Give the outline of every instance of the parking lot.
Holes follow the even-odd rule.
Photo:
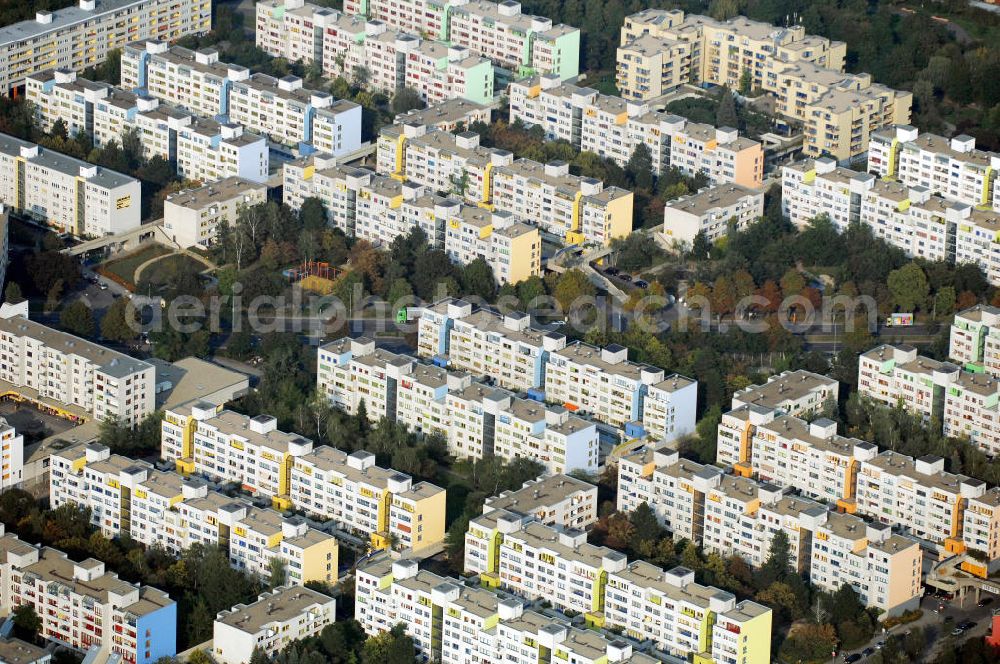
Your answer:
[[[0,414],[18,433],[23,435],[26,442],[33,442],[68,430],[76,426],[74,423],[54,415],[43,412],[30,405],[11,401],[0,401]]]

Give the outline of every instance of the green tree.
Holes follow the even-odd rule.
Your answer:
[[[21,604],[14,609],[12,619],[18,637],[26,641],[34,642],[42,626],[42,621],[36,612],[33,604]]]
[[[770,544],[768,556],[757,577],[758,588],[765,589],[773,584],[782,580],[788,575],[791,563],[789,538],[783,530],[777,530],[773,536]]]
[[[299,210],[299,222],[303,229],[309,231],[317,231],[322,230],[327,227],[327,212],[324,204],[319,198],[313,197],[309,197],[304,199]]]
[[[647,145],[643,142],[639,142],[634,149],[625,167],[625,170],[632,182],[635,188],[644,191],[650,191],[653,186],[653,166],[652,155]]]
[[[15,304],[24,300],[21,289],[17,282],[13,281],[8,281],[4,291],[4,302]]]
[[[393,114],[403,114],[413,110],[425,108],[426,104],[421,97],[418,91],[410,87],[403,87],[393,95],[390,106]]]
[[[413,664],[416,653],[413,639],[405,633],[405,625],[397,624],[388,631],[369,638],[363,646],[361,660],[362,664]]]
[[[135,340],[141,327],[135,308],[130,306],[130,300],[121,296],[115,300],[105,313],[100,325],[101,335],[104,339],[125,343]]]
[[[285,563],[283,559],[277,556],[273,556],[269,562],[269,587],[276,588],[285,584],[287,580],[287,571]]]
[[[911,262],[889,273],[887,282],[894,305],[903,311],[911,312],[921,308],[926,304],[929,293],[929,287],[925,273],[915,262]]]
[[[85,337],[92,337],[96,331],[96,325],[93,313],[89,306],[82,300],[78,299],[66,306],[61,312],[59,318],[60,326],[64,329],[74,334]]]
[[[718,101],[719,101],[716,111],[715,124],[719,127],[727,127],[735,129],[739,128],[739,119],[734,96],[728,86],[723,86],[719,93]]]
[[[635,549],[639,543],[644,541],[651,542],[657,540],[661,535],[662,529],[651,507],[644,500],[629,516],[629,520],[635,529],[631,544],[632,548]]]
[[[461,282],[464,295],[476,296],[488,302],[493,301],[496,295],[496,282],[492,268],[482,257],[478,257],[465,266],[461,274]]]
[[[248,664],[271,664],[270,659],[265,651],[261,647],[257,646],[253,650]]]
[[[573,304],[582,298],[595,296],[597,291],[584,272],[576,268],[568,270],[558,277],[553,295],[559,304],[564,314],[569,312]]]

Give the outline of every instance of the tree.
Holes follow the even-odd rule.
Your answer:
[[[415,646],[412,638],[405,633],[405,625],[397,624],[389,630],[368,639],[363,646],[361,660],[362,664],[413,664],[416,653]]]
[[[397,115],[406,113],[412,110],[421,109],[427,107],[417,90],[409,87],[403,87],[396,92],[393,96],[390,104],[392,112]]]
[[[122,297],[115,300],[105,313],[100,325],[101,336],[105,339],[126,343],[135,339],[140,329],[140,325],[135,308],[130,306],[130,301],[126,298]]]
[[[17,282],[13,281],[8,281],[4,293],[4,302],[15,304],[24,300],[21,289]]]
[[[463,268],[461,281],[464,294],[478,297],[486,301],[492,301],[496,294],[496,282],[492,268],[482,257],[478,257]]]
[[[650,506],[645,501],[638,505],[629,517],[629,519],[635,530],[631,544],[633,550],[639,542],[646,541],[656,541],[660,536],[662,530],[654,512]]]
[[[327,213],[324,203],[319,198],[313,197],[309,197],[304,199],[299,210],[299,222],[303,229],[309,231],[316,231],[323,230],[327,225]]]
[[[717,20],[722,21],[726,20],[735,16],[739,13],[739,7],[736,0],[712,0],[709,5],[708,12],[711,17]]]
[[[779,657],[782,662],[807,664],[829,661],[832,653],[836,651],[837,645],[837,637],[833,626],[828,624],[796,623],[789,631],[788,636],[782,644],[779,651]]]
[[[716,112],[715,124],[719,127],[727,127],[735,129],[739,127],[739,119],[734,96],[728,86],[724,86],[719,93],[719,103]]]
[[[929,295],[929,287],[925,273],[915,262],[911,262],[895,270],[891,271],[888,276],[887,284],[892,296],[894,305],[903,311],[912,312],[924,306]]]
[[[575,302],[579,302],[580,298],[592,297],[596,295],[596,289],[585,273],[578,269],[573,268],[560,275],[554,289],[553,294],[559,304],[564,315],[568,313]]]
[[[269,562],[269,587],[276,588],[285,584],[287,580],[287,571],[284,560],[278,556],[273,556]]]
[[[42,621],[36,612],[33,604],[21,604],[14,609],[13,614],[13,623],[18,637],[26,641],[34,642],[42,626]]]
[[[716,460],[718,427],[722,417],[722,412],[719,404],[715,403],[705,411],[702,418],[696,425],[696,440],[691,443],[691,451],[697,460],[703,463],[713,464]]]
[[[65,307],[60,314],[59,320],[61,327],[74,334],[85,337],[92,337],[96,331],[96,325],[92,310],[83,300],[76,300]]]
[[[68,129],[65,122],[62,118],[58,118],[53,124],[49,133],[53,136],[60,138],[65,141],[69,138]]]
[[[253,650],[248,664],[270,664],[270,659],[265,651],[260,646],[256,646]]]
[[[758,576],[758,587],[765,589],[773,584],[782,580],[787,576],[791,564],[790,547],[789,539],[784,530],[777,530],[772,538],[768,556]]]
[[[636,146],[626,164],[625,169],[636,189],[647,191],[651,190],[653,185],[653,168],[652,155],[647,145],[643,142],[639,142]]]

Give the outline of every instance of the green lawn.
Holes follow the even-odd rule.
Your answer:
[[[164,295],[170,285],[174,284],[177,280],[179,275],[186,274],[197,274],[206,269],[202,263],[188,256],[181,254],[177,254],[158,261],[143,271],[139,290],[144,293],[150,291],[156,295]]]
[[[116,258],[102,264],[101,267],[107,271],[116,275],[128,283],[134,283],[134,273],[137,267],[143,263],[155,257],[167,254],[172,251],[168,248],[158,244],[150,244],[132,253],[120,258]]]

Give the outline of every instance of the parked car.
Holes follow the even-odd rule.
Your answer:
[[[606,267],[604,270],[605,275],[614,276],[619,274],[619,269],[613,266]]]
[[[960,628],[956,628],[952,630],[951,635],[954,636],[959,636],[963,634],[964,630]]]
[[[634,281],[634,285],[639,288],[644,289],[648,288],[649,284],[647,281],[641,279]]]
[[[622,281],[627,282],[631,282],[633,277],[629,274],[625,273],[624,274],[620,274],[619,277]]]
[[[859,653],[855,653],[845,656],[844,660],[845,664],[854,664],[862,659],[862,655]]]
[[[862,652],[863,657],[868,657],[875,653],[875,648],[871,647],[866,647]]]
[[[983,607],[987,606],[993,602],[993,597],[988,596],[981,599],[977,604],[978,607]]]
[[[972,621],[964,621],[958,624],[958,628],[964,631],[967,631],[972,629],[976,626],[976,622]]]

